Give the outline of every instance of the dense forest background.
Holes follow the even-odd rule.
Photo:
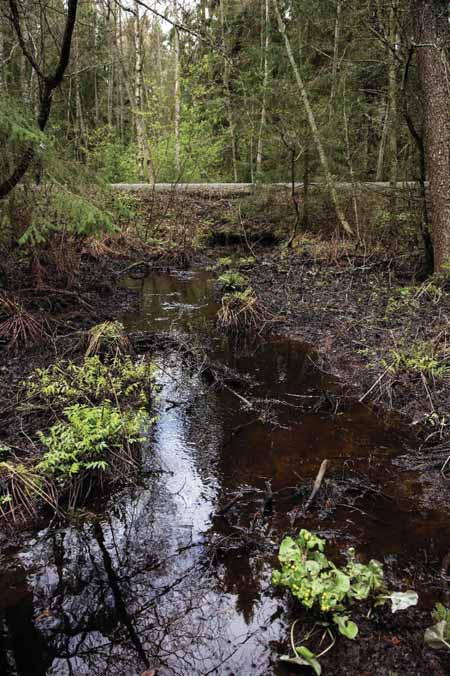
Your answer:
[[[0,45],[0,134],[4,150],[0,162],[0,197],[8,196],[19,181],[59,185],[53,197],[57,211],[68,201],[79,230],[90,230],[105,218],[85,205],[95,182],[245,182],[322,181],[328,186],[339,224],[351,236],[359,226],[356,199],[351,217],[342,210],[334,182],[387,181],[395,188],[400,181],[419,181],[418,222],[430,269],[433,255],[424,185],[432,163],[436,174],[430,198],[438,269],[443,267],[448,251],[450,168],[437,149],[448,145],[448,3],[437,1],[386,0],[342,1],[203,0],[188,3],[133,0],[49,0],[3,0],[1,4]],[[15,237],[39,236],[44,218],[35,211],[32,220],[15,216]],[[43,210],[48,214],[48,197]]]
[[[88,165],[110,182],[147,180],[150,171],[157,181],[290,181],[293,152],[299,179],[307,171],[316,179],[322,173],[304,109],[270,0],[178,2],[127,2],[80,0],[70,59],[64,81],[55,94],[47,135],[70,157]],[[291,46],[310,98],[320,136],[334,175],[348,181],[353,173],[360,180],[399,180],[419,178],[418,149],[404,116],[405,96],[412,121],[420,130],[420,104],[415,63],[411,61],[412,27],[409,3],[397,0],[359,2],[327,0],[311,3],[300,0],[278,3],[286,24]],[[3,2],[0,46],[3,131],[12,112],[26,116],[9,122],[25,125],[39,110],[39,77],[21,49],[9,15],[9,2]],[[64,26],[65,2],[19,2],[23,37],[32,57],[43,69],[56,59]]]

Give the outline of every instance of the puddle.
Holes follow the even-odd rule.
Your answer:
[[[145,448],[143,483],[114,497],[98,521],[88,520],[83,526],[44,530],[29,536],[24,546],[5,561],[0,576],[0,675],[105,676],[137,676],[154,665],[161,676],[210,675],[274,676],[286,673],[277,665],[280,652],[285,652],[290,619],[282,595],[272,589],[270,575],[276,543],[292,528],[292,514],[304,503],[296,488],[315,476],[323,458],[331,461],[323,488],[327,498],[305,518],[295,520],[295,527],[319,528],[335,547],[354,544],[366,557],[382,558],[394,573],[409,577],[414,587],[426,586],[419,563],[425,556],[428,563],[439,561],[447,551],[448,513],[428,509],[420,476],[400,469],[397,458],[406,452],[409,438],[396,422],[377,418],[370,409],[355,403],[336,415],[300,412],[297,402],[333,389],[333,383],[315,369],[308,349],[283,339],[237,349],[219,337],[206,337],[216,309],[210,274],[203,272],[178,275],[159,274],[125,282],[143,293],[140,311],[125,318],[128,330],[192,331],[208,349],[210,358],[249,377],[246,391],[213,388],[196,370],[188,367],[178,353],[159,355],[161,393],[160,418]],[[251,395],[263,400],[264,421],[258,411],[248,409],[243,400]],[[271,512],[263,511],[268,480],[275,495]]]

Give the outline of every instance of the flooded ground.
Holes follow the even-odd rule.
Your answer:
[[[434,507],[433,489],[402,460],[414,440],[398,420],[381,418],[360,403],[339,403],[339,386],[315,368],[313,352],[298,343],[278,339],[246,346],[236,345],[211,331],[215,309],[212,278],[205,272],[176,274],[154,274],[125,282],[142,293],[140,310],[124,318],[127,331],[170,331],[181,343],[195,341],[196,359],[187,360],[180,349],[161,350],[155,357],[160,367],[159,420],[144,449],[142,482],[112,498],[100,516],[86,514],[78,526],[51,528],[27,536],[23,546],[4,558],[0,581],[0,674],[27,676],[137,675],[156,666],[160,675],[278,675],[290,673],[279,666],[279,656],[286,651],[291,612],[284,595],[270,585],[270,573],[282,534],[304,527],[320,530],[336,553],[352,544],[365,557],[382,559],[390,577],[419,590],[429,606],[441,593],[430,581],[448,548],[449,513]],[[306,517],[300,513],[322,459],[331,461],[320,495]],[[206,360],[239,375],[240,384],[219,386],[204,376]],[[304,411],[304,402],[311,402],[309,413]]]

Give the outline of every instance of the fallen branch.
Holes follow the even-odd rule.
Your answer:
[[[326,459],[322,461],[322,462],[315,480],[314,482],[313,489],[307,501],[306,502],[302,511],[302,515],[305,515],[316,495],[320,488],[327,469],[328,464],[328,460]]]

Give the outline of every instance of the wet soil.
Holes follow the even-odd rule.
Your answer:
[[[430,622],[429,612],[435,601],[445,599],[446,587],[439,575],[442,559],[448,550],[449,510],[435,497],[439,488],[403,463],[418,443],[411,427],[394,415],[378,415],[376,410],[349,398],[336,379],[317,367],[318,354],[306,344],[288,337],[236,344],[214,331],[215,302],[212,274],[202,272],[152,273],[139,279],[127,278],[122,294],[139,292],[140,302],[126,312],[116,309],[137,346],[151,344],[160,372],[159,421],[145,444],[142,477],[138,484],[112,497],[101,513],[80,515],[80,521],[22,534],[18,545],[4,550],[0,575],[0,673],[7,675],[137,675],[156,667],[160,675],[206,675],[285,676],[293,672],[280,665],[279,656],[287,652],[289,627],[294,618],[310,621],[285,595],[271,586],[270,575],[282,535],[306,527],[322,533],[337,560],[345,548],[353,544],[364,560],[373,557],[383,561],[389,583],[399,589],[414,588],[420,593],[419,607],[391,616],[386,609],[377,612],[370,621],[356,611],[361,636],[354,643],[342,639],[322,661],[324,673],[357,675],[442,674],[450,672],[449,656],[423,648],[423,630]],[[305,517],[301,512],[322,459],[331,461],[319,495]],[[273,303],[281,291],[284,272],[271,270]],[[253,276],[261,291],[270,278]]]

